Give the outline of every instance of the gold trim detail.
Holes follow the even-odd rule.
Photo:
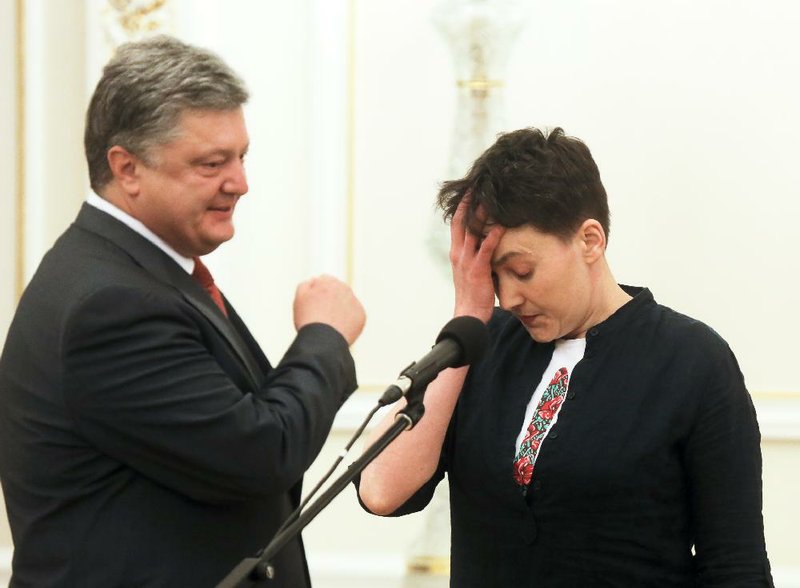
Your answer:
[[[761,444],[762,450],[765,446],[786,445],[796,445],[800,446],[800,439],[771,437],[765,439],[762,434]]]
[[[457,80],[456,84],[458,88],[464,88],[472,90],[480,90],[484,91],[493,88],[498,88],[503,87],[504,83],[502,80],[476,79],[470,80]]]
[[[16,82],[16,169],[15,202],[15,237],[16,245],[15,268],[15,291],[17,300],[21,297],[25,282],[25,181],[26,148],[25,137],[25,103],[26,97],[25,74],[25,23],[24,0],[16,0],[15,4],[16,34],[16,70],[15,74]]]
[[[450,576],[450,563],[449,558],[445,557],[427,556],[415,556],[410,559],[407,564],[407,570],[409,574],[419,575],[440,576]]]
[[[143,33],[149,33],[157,31],[161,28],[161,23],[151,16],[166,5],[167,0],[153,0],[142,7],[139,2],[132,2],[132,0],[109,0],[109,5],[118,13],[117,20],[128,36],[132,38]]]
[[[751,391],[751,397],[757,400],[779,400],[783,399],[796,401],[800,400],[800,391],[788,391],[784,392],[772,391]]]

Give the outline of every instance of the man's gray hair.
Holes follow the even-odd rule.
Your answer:
[[[87,111],[84,143],[92,189],[97,193],[112,180],[112,174],[107,159],[107,152],[113,146],[118,145],[148,162],[151,150],[175,138],[181,114],[187,109],[232,110],[247,102],[249,95],[243,82],[236,73],[215,54],[207,50],[186,44],[174,38],[162,35],[142,41],[122,45],[106,66],[94,92]]]

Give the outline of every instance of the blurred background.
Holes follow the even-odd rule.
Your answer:
[[[453,310],[445,249],[448,234],[432,205],[440,181],[464,174],[470,161],[501,132],[527,126],[562,128],[589,144],[610,197],[612,228],[608,254],[618,282],[649,286],[659,302],[709,323],[728,341],[738,358],[759,415],[764,461],[764,512],[768,550],[778,588],[800,588],[800,506],[800,377],[791,367],[797,355],[799,269],[796,241],[800,206],[797,135],[800,130],[800,5],[791,0],[601,0],[296,0],[0,0],[0,175],[7,186],[0,193],[0,340],[4,340],[19,294],[49,246],[72,220],[89,190],[81,140],[86,104],[103,65],[119,43],[162,31],[215,50],[243,76],[253,94],[246,111],[251,142],[248,166],[250,193],[239,203],[236,238],[208,258],[215,278],[275,363],[293,338],[291,304],[297,282],[324,271],[349,281],[368,311],[367,327],[354,349],[361,388],[342,409],[326,447],[305,480],[312,488],[397,372],[428,349]],[[442,499],[422,514],[392,520],[366,516],[349,487],[303,533],[316,588],[447,586],[448,520]],[[0,515],[0,586],[8,581],[13,548],[3,509]]]

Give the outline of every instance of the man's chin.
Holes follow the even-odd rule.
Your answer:
[[[229,234],[221,235],[207,236],[200,242],[195,244],[193,254],[189,256],[201,256],[209,254],[216,250],[219,246],[228,241],[233,237],[233,230]]]
[[[210,232],[205,235],[205,240],[206,244],[214,249],[233,238],[235,233],[233,225],[230,224],[224,227],[217,227],[216,230]]]

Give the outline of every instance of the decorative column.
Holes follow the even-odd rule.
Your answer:
[[[520,32],[525,26],[530,6],[529,0],[442,0],[434,9],[433,22],[450,48],[453,58],[456,94],[456,109],[453,123],[451,151],[444,179],[456,179],[464,176],[475,159],[494,142],[498,134],[506,130],[503,92],[505,68],[512,48]],[[448,250],[449,246],[449,232],[437,216],[428,243],[438,264],[449,274]]]
[[[433,21],[451,49],[455,71],[457,99],[448,172],[448,180],[463,176],[475,158],[493,143],[498,133],[505,130],[505,117],[503,100],[504,74],[511,49],[525,23],[529,5],[526,0],[442,0],[434,10]]]
[[[453,123],[451,151],[444,179],[455,179],[465,175],[474,160],[495,141],[497,135],[505,130],[503,94],[505,68],[512,46],[525,24],[530,5],[527,0],[442,0],[434,9],[433,22],[451,49],[454,62],[456,97],[456,110]],[[431,502],[427,508],[422,533],[413,543],[409,555],[404,588],[446,588],[449,584],[450,529],[448,487],[444,482],[439,484]],[[448,257],[449,231],[437,215],[430,232],[429,245],[437,263],[449,277],[450,271]]]

